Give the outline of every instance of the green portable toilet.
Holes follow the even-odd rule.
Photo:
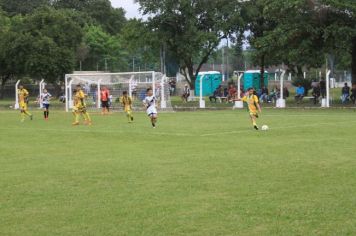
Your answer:
[[[260,76],[261,72],[258,70],[247,70],[249,71],[245,71],[243,77],[243,85],[245,92],[248,88],[252,87],[256,90],[257,90],[261,89]],[[268,86],[268,73],[269,72],[265,71],[264,76],[264,85],[267,86]]]
[[[221,84],[222,80],[222,75],[220,72],[216,71],[209,71],[205,72],[200,72],[197,77],[196,79],[195,86],[195,96],[200,96],[200,82],[202,78],[203,80],[203,85],[202,83],[203,89],[203,91],[202,95],[204,96],[208,96],[213,94],[214,90]]]

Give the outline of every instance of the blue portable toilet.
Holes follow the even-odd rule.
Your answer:
[[[207,96],[212,95],[214,91],[222,82],[222,75],[220,72],[216,71],[208,71],[206,72],[199,72],[195,82],[195,96],[200,96],[200,84],[201,78],[203,81],[203,85],[202,83],[203,89],[202,96]]]
[[[249,71],[245,71],[243,77],[243,84],[244,90],[245,92],[248,88],[252,87],[256,90],[257,90],[261,89],[260,74],[261,74],[260,70],[247,70]],[[268,73],[269,72],[265,71],[264,76],[264,84],[267,88],[268,84]]]

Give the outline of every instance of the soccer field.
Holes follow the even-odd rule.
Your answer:
[[[35,112],[35,120],[21,123],[19,113],[11,111],[0,111],[0,235],[206,235],[356,235],[356,114],[354,110],[284,110],[264,109],[258,125],[268,124],[270,131],[256,131],[252,128],[246,111],[181,112],[160,114],[157,129],[152,129],[145,113],[135,113],[135,123],[129,125],[123,113],[115,113],[109,116],[93,115],[93,126],[71,127],[72,114],[58,111],[51,112],[49,122],[43,121],[41,112]]]

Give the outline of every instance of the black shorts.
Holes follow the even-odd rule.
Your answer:
[[[102,108],[109,108],[109,102],[107,101],[101,101],[101,104]]]
[[[50,104],[42,104],[43,108],[47,110],[49,109]]]

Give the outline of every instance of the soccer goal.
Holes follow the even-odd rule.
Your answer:
[[[76,86],[80,84],[87,97],[86,101],[87,109],[92,110],[99,109],[101,106],[101,102],[100,94],[101,88],[106,87],[110,93],[110,107],[115,109],[121,106],[119,103],[119,99],[123,92],[127,91],[129,95],[133,98],[133,110],[140,110],[143,108],[142,101],[145,97],[147,88],[152,88],[154,94],[157,98],[159,102],[159,109],[166,111],[173,111],[170,97],[168,80],[166,76],[161,73],[152,71],[145,72],[136,72],[114,73],[85,73],[69,74],[65,75],[65,96],[66,106],[65,106],[67,113],[73,107],[73,93]]]

